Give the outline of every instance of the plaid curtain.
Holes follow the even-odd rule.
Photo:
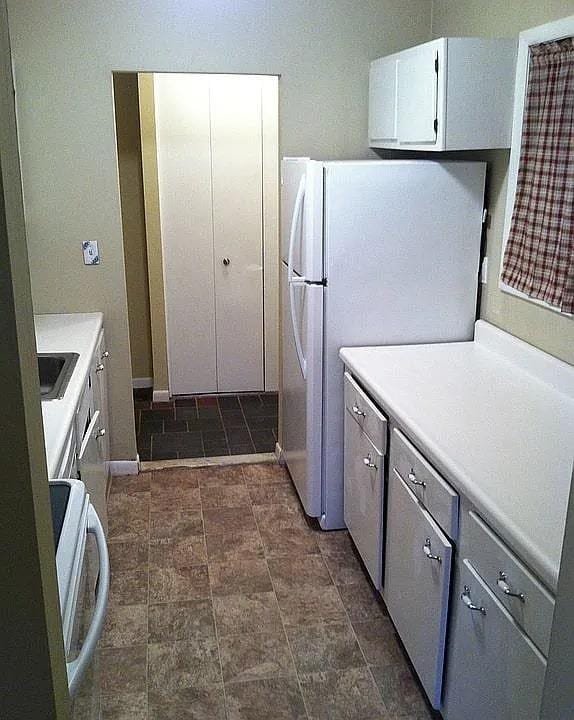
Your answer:
[[[533,298],[542,300],[565,313],[574,314],[574,37],[531,46],[528,82],[524,115],[516,193],[509,237],[504,254],[502,278],[503,282]]]

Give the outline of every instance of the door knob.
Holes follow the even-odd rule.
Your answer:
[[[230,258],[228,257],[224,257],[222,261],[224,266],[229,266],[230,264]]]

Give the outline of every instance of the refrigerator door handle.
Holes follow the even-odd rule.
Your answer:
[[[287,268],[288,272],[289,295],[290,301],[290,315],[295,344],[296,351],[301,372],[304,379],[307,377],[306,364],[306,360],[303,353],[301,338],[299,333],[295,302],[295,285],[300,285],[306,282],[305,278],[293,276],[293,258],[297,227],[298,222],[302,211],[305,192],[305,176],[303,175],[300,181],[295,202],[290,231],[290,237]]]

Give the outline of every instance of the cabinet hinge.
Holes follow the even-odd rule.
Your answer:
[[[434,120],[434,129],[435,135],[438,131],[438,120],[436,117]]]
[[[439,65],[438,54],[435,57],[434,65],[435,73],[439,74],[438,73]]]

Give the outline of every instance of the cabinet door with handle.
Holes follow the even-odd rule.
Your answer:
[[[107,512],[106,499],[107,467],[102,447],[102,442],[105,437],[102,433],[100,410],[96,410],[83,437],[78,458],[78,467],[80,478],[84,483],[105,531],[107,532]]]
[[[391,617],[429,699],[434,708],[440,707],[451,568],[452,546],[445,535],[394,469],[389,478],[385,564],[384,598]]]
[[[453,624],[450,635],[448,667],[443,714],[447,720],[538,720],[546,665],[545,660],[480,577],[470,562],[466,559],[462,562],[458,594],[453,603]]]
[[[93,362],[92,380],[93,390],[93,398],[94,410],[100,413],[99,425],[100,433],[100,447],[105,462],[108,463],[110,455],[109,450],[108,396],[107,384],[108,378],[108,373],[109,353],[106,349],[105,338],[102,331],[97,344]]]
[[[382,580],[383,496],[384,456],[375,448],[354,418],[350,415],[349,411],[345,411],[344,507],[344,519],[356,547],[375,586],[380,589]]]

